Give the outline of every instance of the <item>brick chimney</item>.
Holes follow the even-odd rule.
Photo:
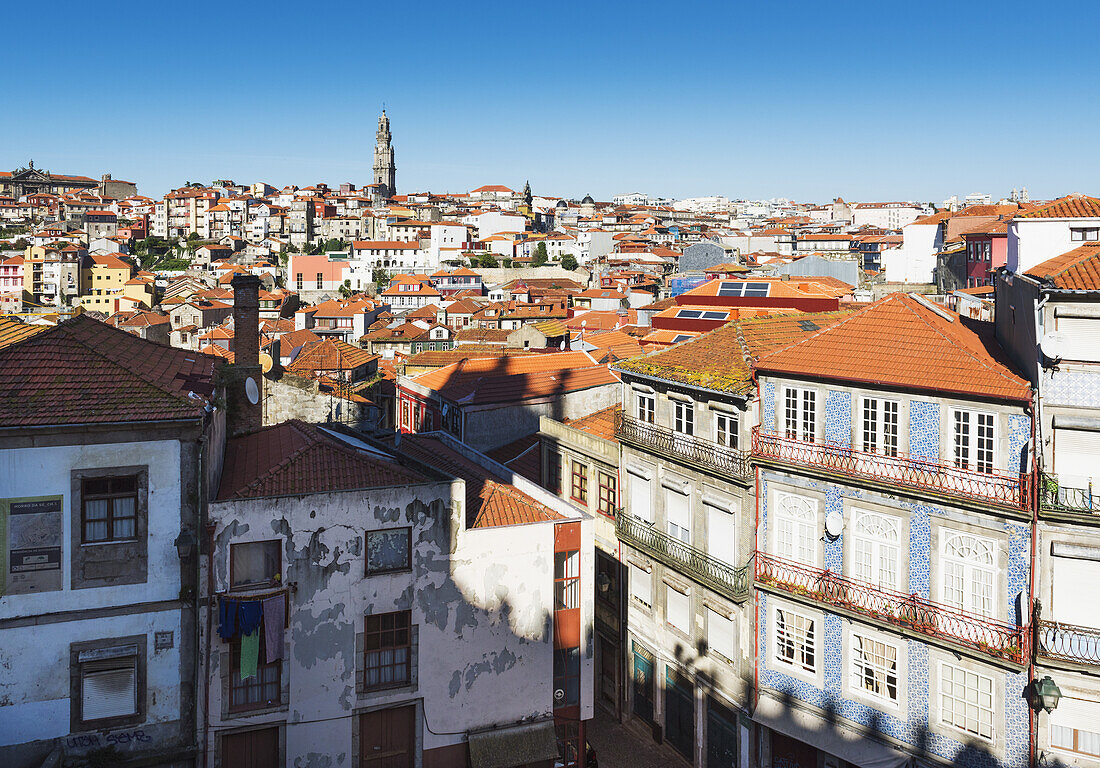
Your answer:
[[[233,374],[227,384],[229,433],[235,435],[254,431],[262,427],[262,403],[263,381],[259,358],[259,294],[260,278],[250,274],[236,274],[230,283],[233,290],[233,321],[234,329],[231,349],[234,354]],[[248,384],[249,379],[253,382],[257,402],[251,402],[248,393],[251,388]]]

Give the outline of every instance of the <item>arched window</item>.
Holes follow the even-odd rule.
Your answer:
[[[857,510],[852,528],[852,571],[856,579],[888,589],[897,590],[901,588],[900,574],[902,569],[900,521],[896,518],[880,514]]]
[[[995,560],[995,545],[993,540],[959,532],[945,532],[942,549],[943,579],[942,596],[945,603],[969,612],[985,616],[993,616]]]
[[[776,502],[775,519],[775,555],[786,559],[810,565],[816,564],[817,503],[814,499],[784,492],[777,492],[775,498]]]

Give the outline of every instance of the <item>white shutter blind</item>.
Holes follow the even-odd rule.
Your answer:
[[[643,569],[631,564],[629,567],[631,595],[638,600],[648,606],[652,606],[652,576]]]
[[[672,489],[666,489],[666,511],[670,534],[686,543],[690,543],[690,497]]]
[[[731,565],[735,565],[736,558],[735,535],[735,516],[725,509],[709,504],[704,498],[704,508],[707,513],[707,552],[711,557]]]
[[[136,667],[134,659],[85,663],[82,667],[82,720],[87,721],[136,714]]]
[[[1087,488],[1090,478],[1095,486],[1100,486],[1100,432],[1068,429],[1054,429],[1054,468],[1062,485],[1073,488]]]
[[[710,648],[730,660],[736,660],[736,647],[734,627],[734,622],[709,608],[707,608],[707,641]]]
[[[639,476],[630,474],[630,503],[629,514],[649,522],[653,522],[652,499],[650,481]]]
[[[1051,725],[1087,731],[1095,733],[1100,732],[1100,702],[1091,701],[1063,696],[1059,703],[1058,707],[1049,714]]]
[[[1054,556],[1051,560],[1053,570],[1052,619],[1058,622],[1100,628],[1100,602],[1088,599],[1082,599],[1082,589],[1095,585],[1100,584],[1100,562],[1089,560]]]
[[[1056,317],[1056,328],[1058,332],[1065,334],[1068,341],[1066,355],[1067,359],[1087,361],[1100,361],[1100,318]]]
[[[668,623],[684,632],[689,634],[689,597],[670,586],[666,585],[666,619]]]

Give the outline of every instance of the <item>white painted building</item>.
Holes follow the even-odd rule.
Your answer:
[[[1017,214],[1008,225],[1007,267],[1010,271],[1025,272],[1036,265],[1088,242],[1100,241],[1100,199],[1078,195],[1070,195],[1029,211]]]

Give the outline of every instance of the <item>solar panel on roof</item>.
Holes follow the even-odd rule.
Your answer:
[[[805,331],[815,331],[821,329],[814,321],[808,320],[799,320],[798,323],[801,329]]]
[[[703,313],[699,310],[682,310],[677,313],[677,317],[683,318],[696,319],[700,318]]]
[[[751,296],[768,296],[770,285],[767,283],[753,282],[721,282],[717,294],[719,296],[740,296],[744,297]]]
[[[679,334],[673,338],[672,343],[677,343],[693,338],[691,335],[683,334]]]
[[[713,311],[707,311],[702,314],[703,319],[718,320],[723,320],[727,318],[728,314],[727,312]]]

